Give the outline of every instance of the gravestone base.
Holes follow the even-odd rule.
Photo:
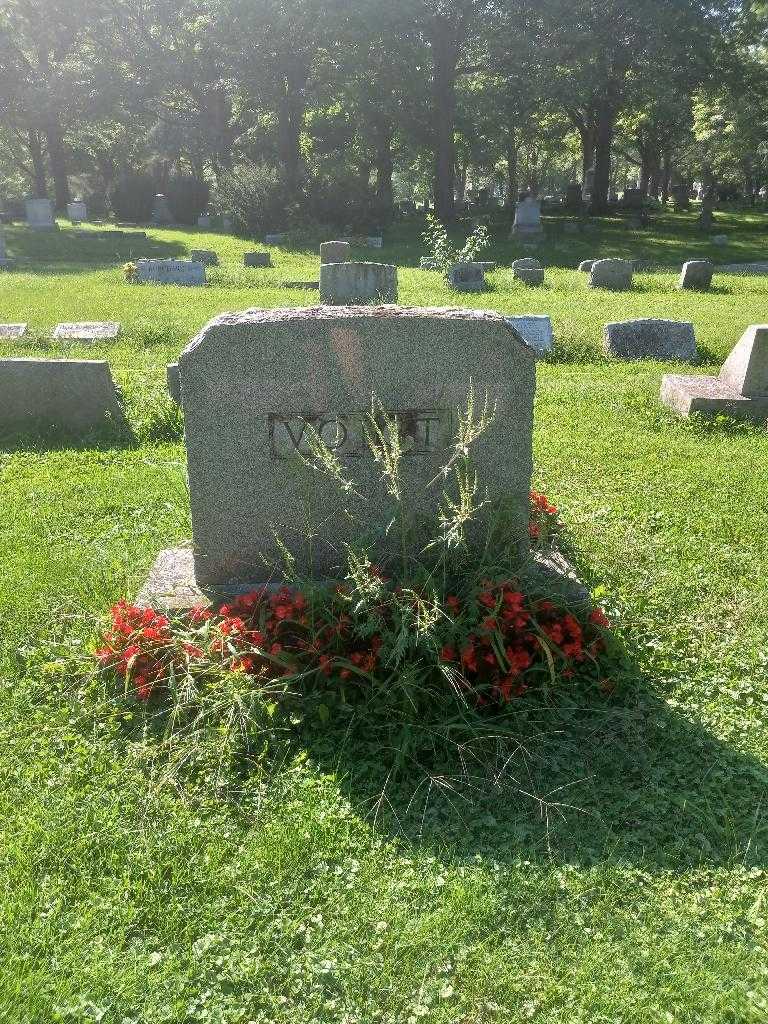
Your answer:
[[[210,607],[264,585],[262,581],[230,587],[202,587],[195,578],[193,550],[191,541],[175,547],[160,551],[135,601],[136,606],[149,607],[161,612],[184,613],[198,607]],[[578,577],[574,568],[559,552],[544,553],[532,552],[527,563],[515,572],[526,592],[562,600],[569,604],[586,606],[591,604],[589,591]],[[275,592],[285,582],[276,578],[267,588]]]
[[[747,397],[740,394],[717,377],[676,375],[665,375],[662,379],[660,396],[661,402],[673,411],[684,417],[688,417],[695,413],[708,417],[723,415],[736,419],[745,420],[762,425],[768,420],[768,397]]]

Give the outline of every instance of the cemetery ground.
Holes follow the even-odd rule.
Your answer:
[[[223,234],[152,228],[146,241],[76,238],[67,227],[53,236],[6,230],[17,273],[0,275],[0,321],[29,321],[29,337],[0,343],[6,355],[105,357],[125,395],[133,440],[71,447],[14,440],[0,446],[1,777],[0,1020],[12,1022],[287,1022],[639,1022],[749,1022],[768,1016],[768,767],[768,448],[764,429],[674,419],[657,402],[662,372],[691,372],[676,364],[606,362],[599,350],[604,322],[644,316],[693,320],[703,363],[692,372],[714,373],[747,325],[768,320],[768,277],[718,275],[707,295],[675,290],[680,263],[704,255],[727,264],[762,259],[768,243],[760,214],[717,214],[716,228],[735,240],[718,249],[695,230],[695,215],[669,215],[648,232],[629,232],[615,221],[580,237],[554,234],[533,253],[547,266],[545,287],[529,290],[499,268],[485,294],[453,293],[437,273],[418,270],[418,228],[398,228],[381,251],[361,250],[360,258],[399,264],[401,305],[459,305],[552,315],[557,344],[553,357],[539,364],[535,414],[535,483],[560,508],[572,561],[608,608],[630,663],[614,698],[519,701],[519,745],[494,779],[479,776],[473,796],[419,770],[408,781],[391,782],[377,739],[352,742],[334,722],[305,723],[280,763],[236,781],[236,792],[219,793],[141,765],[116,730],[88,721],[71,696],[70,659],[117,597],[135,594],[158,550],[190,536],[180,420],[165,394],[165,366],[213,314],[250,307],[313,304],[313,293],[281,288],[281,280],[317,280],[317,249],[273,249],[274,270],[245,270],[241,256],[255,245]],[[120,264],[138,256],[184,256],[190,248],[214,248],[221,260],[205,288],[133,286],[123,282]],[[579,260],[608,255],[642,258],[667,269],[638,273],[628,294],[588,290]],[[120,320],[121,338],[88,346],[50,341],[52,326],[66,320]],[[505,264],[527,251],[504,240],[481,256]]]

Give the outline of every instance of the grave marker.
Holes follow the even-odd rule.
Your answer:
[[[27,323],[5,323],[0,325],[0,338],[13,339],[22,338],[26,333],[28,327]]]
[[[541,202],[531,197],[527,197],[516,205],[514,221],[511,234],[515,236],[539,236],[543,234],[543,229],[541,221]]]
[[[619,259],[602,259],[594,261],[590,270],[589,286],[593,288],[603,288],[611,290],[628,290],[632,287],[633,266],[631,261]]]
[[[244,254],[243,260],[245,268],[267,268],[273,266],[270,252],[255,251]]]
[[[710,288],[714,271],[714,265],[708,260],[693,260],[683,264],[678,287],[683,290],[696,290],[705,291]]]
[[[698,358],[693,324],[689,322],[682,322],[660,319],[649,318],[605,324],[603,346],[606,354],[615,358],[631,360],[642,359],[669,360],[687,360],[692,361]]]
[[[56,225],[54,215],[54,209],[52,201],[46,198],[32,198],[26,200],[25,204],[26,210],[26,217],[29,227],[34,230],[56,230]]]
[[[349,261],[351,256],[351,246],[348,242],[340,241],[328,241],[320,244],[320,260],[321,264],[330,263],[341,263]]]
[[[109,340],[117,338],[121,329],[121,324],[117,322],[71,322],[58,324],[54,330],[53,339],[82,340],[86,341]]]
[[[67,204],[67,215],[72,224],[78,224],[87,220],[87,206],[83,200],[77,199]]]
[[[12,431],[19,430],[51,429],[64,434],[86,434],[110,425],[123,429],[127,426],[108,363],[101,361],[12,358],[0,360],[0,430]]]
[[[718,377],[675,375],[666,375],[662,378],[660,400],[667,407],[685,417],[695,413],[710,417],[721,415],[763,424],[768,420],[768,325],[753,325],[747,329],[726,360]]]
[[[180,356],[194,547],[194,579],[190,578],[189,550],[162,553],[148,587],[168,605],[201,587],[221,593],[280,579],[282,559],[276,536],[292,551],[299,574],[327,578],[345,572],[345,543],[362,541],[344,510],[351,507],[370,527],[375,556],[385,566],[401,542],[386,530],[393,510],[378,467],[361,435],[374,393],[399,425],[406,449],[401,465],[403,492],[413,513],[434,508],[437,492],[431,482],[450,454],[459,409],[464,409],[471,381],[477,398],[497,403],[495,421],[477,442],[473,458],[489,502],[477,528],[482,532],[493,521],[523,558],[529,551],[528,502],[532,464],[532,439],[535,355],[499,314],[471,310],[380,307],[253,310],[216,317]],[[309,426],[326,441],[369,499],[361,503],[305,463]],[[306,502],[312,502],[313,539],[309,544]]]
[[[505,317],[507,323],[514,328],[535,351],[539,355],[552,351],[554,340],[553,328],[551,318],[546,315],[525,314]]]
[[[216,252],[211,250],[194,249],[190,251],[189,257],[191,261],[201,263],[207,267],[219,267],[219,258]]]
[[[201,263],[189,260],[171,259],[140,259],[135,262],[136,270],[133,282],[137,284],[152,284],[193,286],[204,285],[206,281],[205,267]]]
[[[454,264],[450,269],[448,275],[448,282],[455,290],[467,292],[480,292],[486,290],[486,285],[483,268],[476,262],[465,261]]]
[[[393,303],[397,302],[397,268],[391,265],[363,262],[347,262],[338,264],[321,264],[319,286],[321,303],[329,305],[354,305],[368,302]]]

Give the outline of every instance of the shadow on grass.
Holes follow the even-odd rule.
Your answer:
[[[307,737],[309,754],[324,770],[338,773],[341,789],[356,811],[384,835],[433,848],[436,854],[468,859],[479,853],[499,861],[544,860],[591,864],[611,859],[681,870],[699,865],[766,864],[768,829],[764,807],[768,781],[768,767],[727,746],[701,725],[674,711],[653,693],[652,682],[637,671],[621,679],[622,695],[608,700],[563,697],[546,706],[524,697],[514,711],[513,736],[457,743],[452,763],[433,763],[423,756],[430,747],[429,722],[413,723],[388,736],[386,723],[369,723],[369,734],[327,727]]]
[[[145,238],[132,238],[130,233],[113,237],[99,237],[95,232],[77,236],[69,231],[39,233],[15,231],[9,232],[6,238],[9,254],[18,261],[11,277],[15,274],[46,275],[53,273],[63,275],[77,274],[102,269],[112,269],[125,263],[141,258],[171,258],[186,257],[186,247],[178,241],[160,240],[155,237]]]
[[[467,860],[479,854],[499,862],[540,861],[595,865],[608,859],[683,871],[699,865],[768,864],[767,766],[721,741],[692,717],[673,709],[662,697],[663,681],[646,677],[631,650],[623,649],[614,695],[566,691],[564,685],[548,700],[530,694],[518,700],[495,734],[493,719],[485,719],[486,736],[457,722],[446,732],[446,722],[362,718],[350,725],[326,724],[304,729],[305,749],[322,770],[336,774],[344,796],[382,835],[432,850],[436,856]],[[447,734],[455,743],[441,742]],[[580,575],[591,584],[588,571]]]

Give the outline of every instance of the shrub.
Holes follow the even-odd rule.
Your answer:
[[[447,229],[434,215],[427,215],[427,228],[422,236],[431,257],[435,261],[436,267],[446,276],[452,267],[459,262],[469,262],[474,261],[479,253],[490,244],[488,229],[485,224],[479,224],[468,237],[463,248],[459,249],[452,245],[448,237]]]
[[[117,219],[123,221],[139,223],[148,222],[151,218],[156,190],[156,183],[150,176],[141,174],[131,174],[123,177],[112,191],[109,197],[111,207]]]
[[[235,228],[240,232],[252,236],[283,229],[290,214],[290,209],[284,185],[278,171],[270,165],[245,162],[232,172],[221,176],[218,183],[217,194],[222,206],[232,213]]]
[[[175,221],[182,224],[192,225],[196,224],[198,218],[208,205],[210,190],[208,183],[192,175],[177,175],[170,178],[165,193]]]

